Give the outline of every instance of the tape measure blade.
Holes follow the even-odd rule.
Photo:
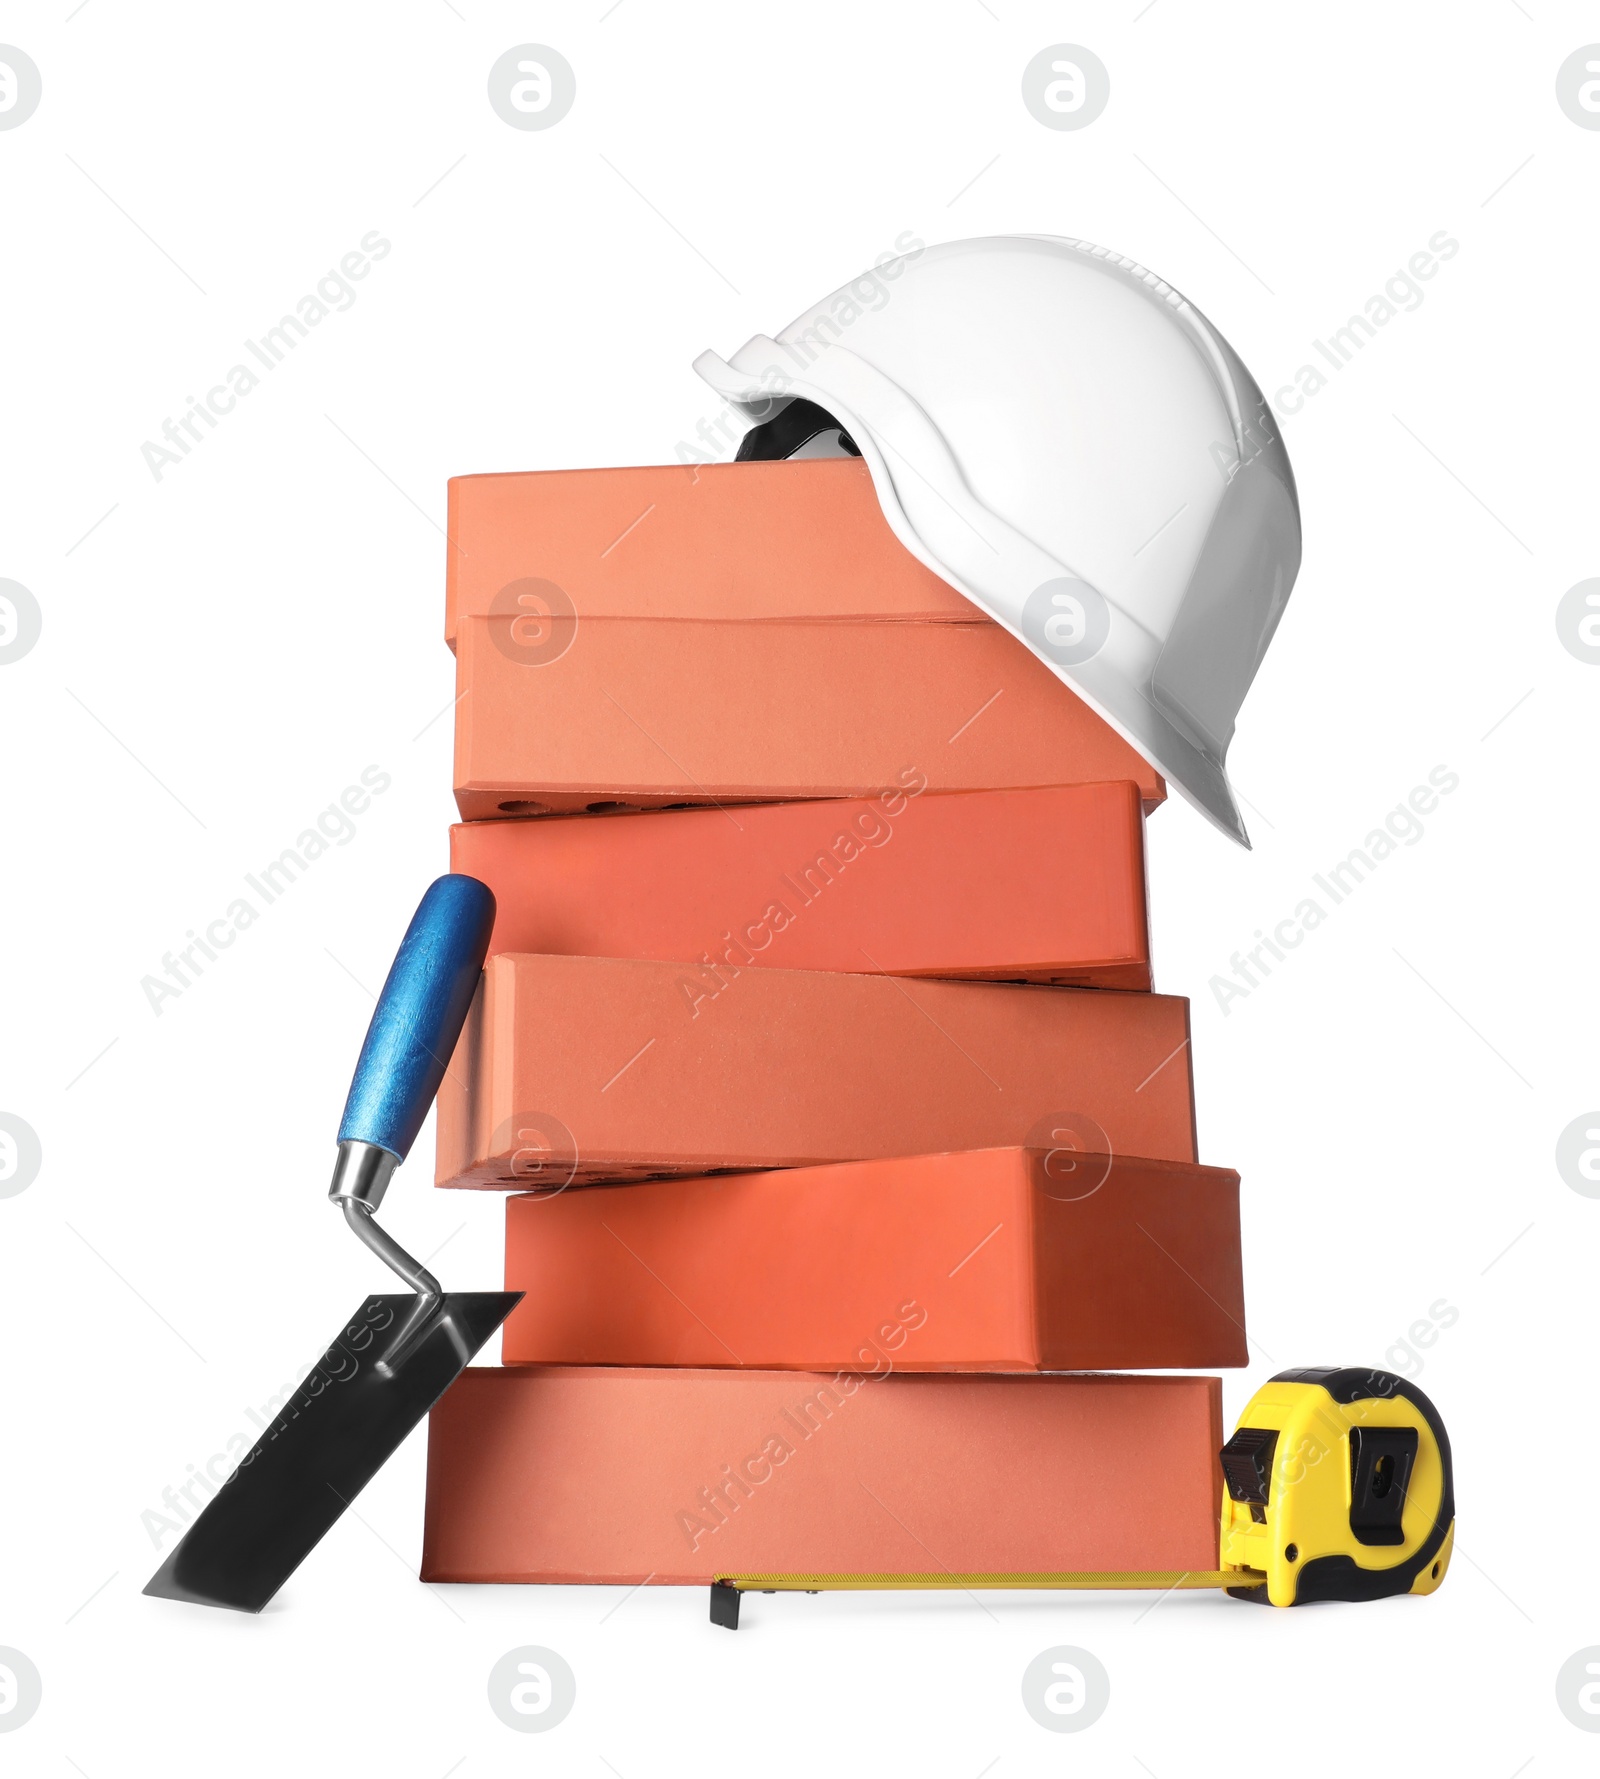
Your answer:
[[[1174,1591],[1180,1589],[1213,1589],[1261,1585],[1266,1576],[1248,1568],[1205,1571],[1128,1572],[892,1573],[811,1573],[793,1572],[718,1576],[716,1584],[746,1591],[833,1591],[1036,1590]]]

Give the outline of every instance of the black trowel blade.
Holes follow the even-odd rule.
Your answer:
[[[205,1508],[143,1590],[147,1595],[259,1613],[518,1304],[522,1293],[447,1293],[428,1310],[426,1300],[408,1294],[369,1297],[261,1438]]]

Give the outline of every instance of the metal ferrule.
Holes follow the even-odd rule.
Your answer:
[[[387,1149],[365,1141],[345,1140],[338,1143],[338,1155],[329,1194],[331,1200],[357,1203],[374,1212],[379,1208],[398,1162],[398,1157]]]

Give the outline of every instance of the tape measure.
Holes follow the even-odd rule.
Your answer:
[[[711,1590],[711,1622],[733,1630],[744,1592],[980,1589],[1117,1590],[1219,1588],[1240,1599],[1284,1607],[1323,1601],[1362,1601],[1436,1591],[1449,1565],[1454,1531],[1453,1470],[1448,1436],[1433,1403],[1412,1383],[1384,1370],[1325,1367],[1280,1372],[1256,1392],[1220,1455],[1223,1489],[1218,1568],[1212,1571],[811,1573],[733,1574],[716,1577]]]

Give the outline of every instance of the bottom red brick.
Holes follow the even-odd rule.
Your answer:
[[[887,1358],[878,1374],[544,1366],[467,1370],[431,1414],[423,1578],[430,1582],[704,1584],[719,1574],[795,1571],[1211,1570],[1218,1562],[1220,1383],[1216,1378],[1088,1375],[966,1376],[891,1373]]]

